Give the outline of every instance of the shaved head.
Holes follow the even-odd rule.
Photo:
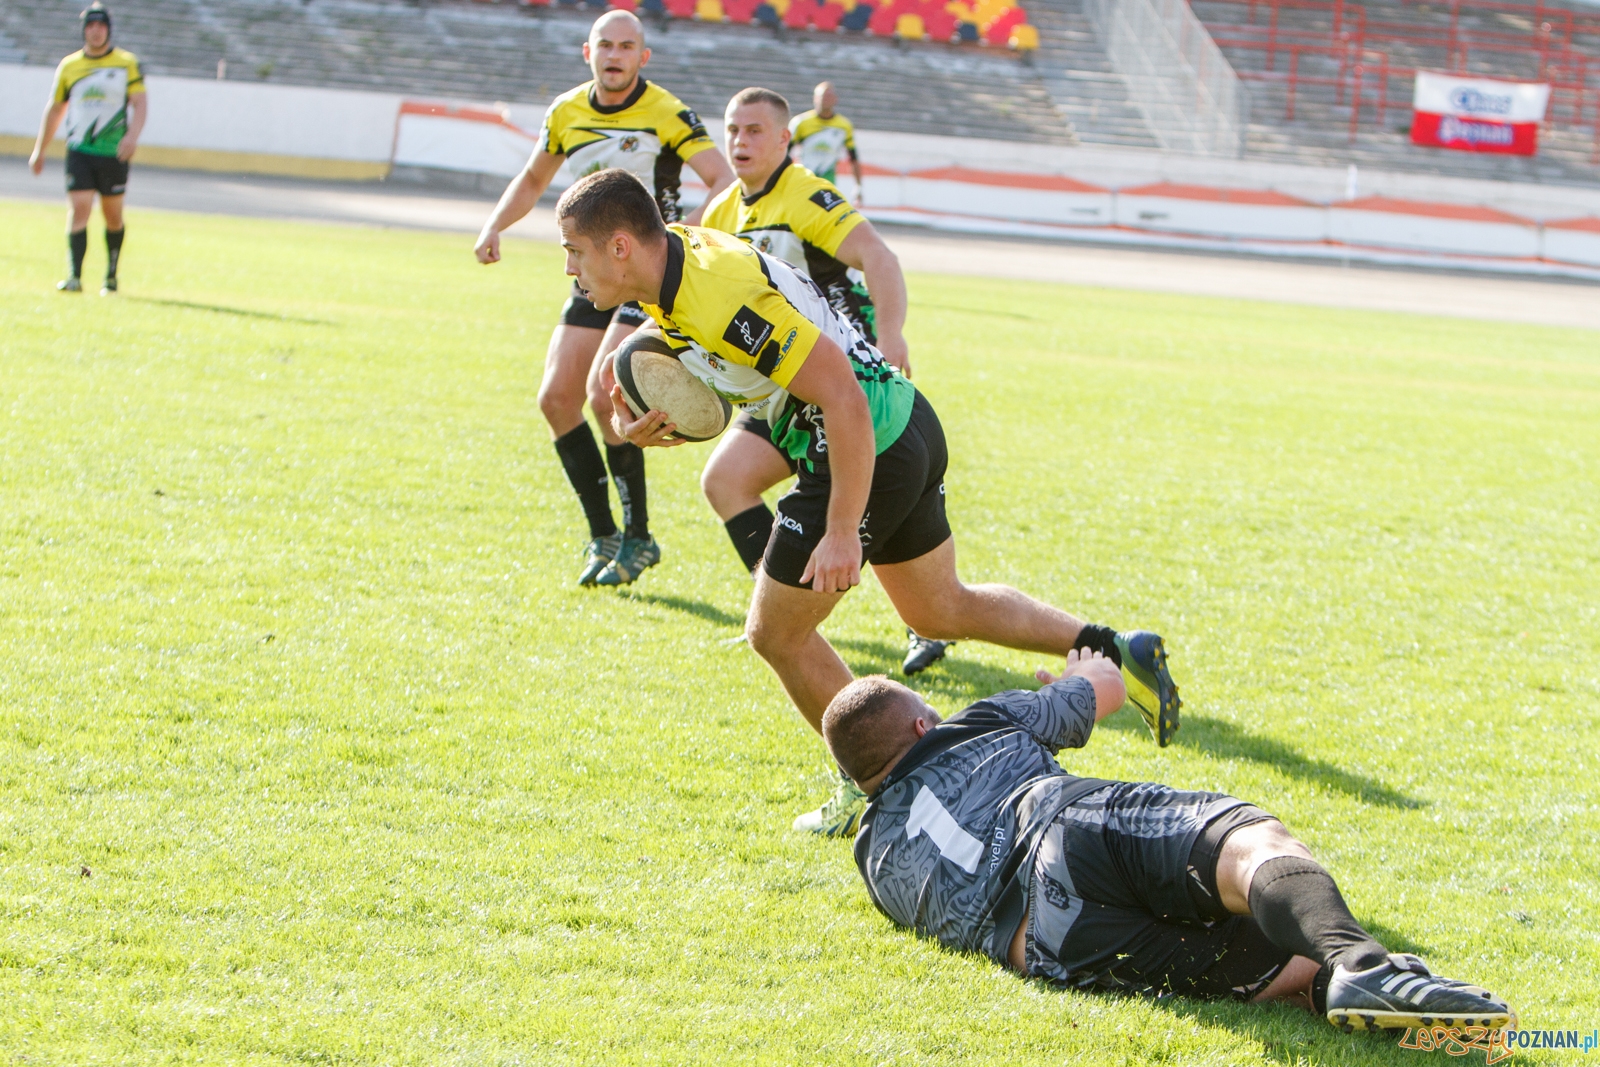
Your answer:
[[[837,95],[832,81],[823,81],[815,86],[813,96],[814,109],[824,118],[830,118],[837,103]]]
[[[855,680],[835,695],[821,719],[824,740],[842,769],[857,783],[866,782],[885,771],[918,737],[915,724],[920,717],[931,725],[939,723],[939,717],[914,691],[882,676],[871,676]]]
[[[615,8],[600,16],[592,25],[589,37],[591,43],[604,39],[617,40],[627,37],[635,38],[641,47],[645,44],[645,31],[642,23],[633,13]]]

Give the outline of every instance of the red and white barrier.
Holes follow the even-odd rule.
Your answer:
[[[1330,205],[1328,239],[1342,244],[1371,248],[1524,259],[1538,258],[1540,247],[1538,228],[1532,221],[1486,207],[1427,203],[1379,197],[1371,197]]]
[[[1556,262],[1600,268],[1600,218],[1590,217],[1546,223],[1543,228],[1544,243],[1541,253],[1545,259]]]
[[[1325,210],[1322,206],[1271,190],[1231,189],[1163,182],[1118,190],[1116,197],[1115,222],[1120,226],[1151,232],[1198,235],[1229,239],[1253,239],[1279,241],[1322,241],[1326,234]]]

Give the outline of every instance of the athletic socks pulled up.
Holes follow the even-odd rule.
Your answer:
[[[725,528],[746,570],[753,572],[763,557],[765,548],[769,540],[774,522],[773,512],[763,503],[736,515],[725,522]]]
[[[649,539],[645,461],[642,449],[631,443],[625,442],[617,445],[606,444],[606,460],[622,506],[625,538],[638,540]]]
[[[1260,864],[1252,878],[1249,898],[1251,915],[1273,945],[1319,962],[1328,974],[1337,963],[1352,971],[1368,969],[1385,961],[1389,952],[1367,932],[1351,914],[1331,876],[1319,864],[1303,858],[1279,856]]]
[[[83,262],[87,252],[88,238],[87,229],[69,233],[68,238],[70,256],[71,278],[81,278]]]
[[[106,277],[110,279],[116,279],[118,266],[125,233],[125,228],[116,231],[106,230],[105,235],[108,257]]]
[[[591,538],[612,536],[618,531],[610,510],[607,471],[588,422],[581,422],[577,427],[555,440],[554,445],[571,485],[578,496],[588,522]]]
[[[1101,653],[1120,668],[1122,665],[1120,652],[1115,643],[1116,631],[1109,627],[1101,625],[1085,623],[1074,642],[1074,647]]]

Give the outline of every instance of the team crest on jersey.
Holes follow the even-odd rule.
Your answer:
[[[621,139],[619,146],[619,150],[623,152],[632,152],[636,151],[639,145],[639,137],[631,135]]]
[[[723,336],[724,341],[752,356],[757,356],[773,332],[773,325],[746,305],[742,305],[731,321]]]
[[[820,189],[809,198],[825,211],[830,211],[847,202],[841,196],[828,189]]]

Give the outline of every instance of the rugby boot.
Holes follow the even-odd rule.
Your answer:
[[[1128,701],[1137,708],[1160,747],[1167,747],[1180,725],[1179,713],[1181,706],[1178,690],[1169,673],[1163,639],[1157,634],[1147,631],[1130,631],[1115,634],[1114,640],[1121,657],[1121,672],[1126,688]]]
[[[804,831],[831,837],[852,837],[856,834],[867,805],[866,795],[841,770],[835,794],[818,809],[798,816],[792,823],[793,830]]]
[[[1506,1001],[1480,987],[1450,979],[1436,978],[1417,956],[1392,952],[1383,963],[1363,971],[1350,971],[1336,964],[1326,992],[1326,1016],[1329,1022],[1345,1031],[1443,1026],[1504,1029],[1514,1017]]]
[[[594,538],[586,547],[583,567],[578,578],[578,585],[583,586],[593,586],[601,574],[616,557],[623,545],[623,536],[619,531],[611,535]]]
[[[923,638],[908,627],[907,632],[909,644],[902,668],[904,676],[914,676],[944,658],[948,649],[956,643]]]
[[[106,277],[99,294],[103,296],[115,294],[118,290],[118,281],[116,275]]]
[[[56,285],[57,291],[77,293],[82,291],[82,285],[81,280],[75,276],[63,280]]]
[[[630,584],[640,576],[644,570],[657,564],[661,558],[661,547],[652,536],[642,539],[624,537],[621,547],[616,556],[600,573],[594,583],[601,586],[617,586]]]

